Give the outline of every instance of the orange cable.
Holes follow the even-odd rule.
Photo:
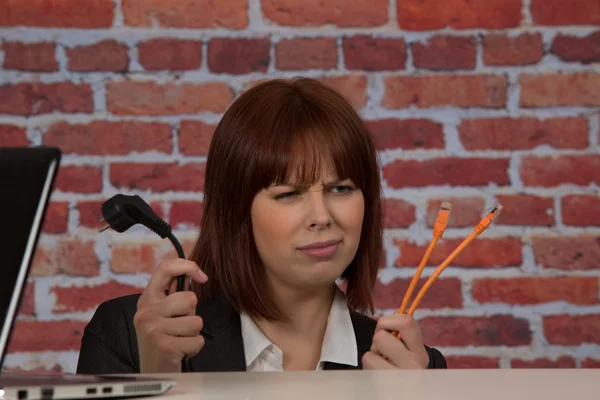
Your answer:
[[[412,316],[417,307],[427,291],[431,286],[435,280],[443,271],[460,253],[467,246],[479,235],[486,229],[488,228],[501,211],[503,207],[501,204],[492,209],[490,213],[480,221],[473,231],[444,261],[436,270],[423,286],[417,295],[410,308],[407,315]],[[397,332],[392,332],[398,339],[401,335]]]

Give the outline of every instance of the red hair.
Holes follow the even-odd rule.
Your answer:
[[[206,168],[203,215],[198,239],[190,256],[209,276],[209,282],[194,287],[200,302],[209,300],[221,294],[238,312],[243,311],[271,320],[285,319],[269,294],[264,277],[264,270],[253,239],[250,210],[255,194],[272,184],[283,182],[292,173],[299,184],[311,185],[318,179],[321,172],[321,163],[330,160],[339,179],[350,179],[363,193],[365,208],[360,243],[355,257],[343,273],[349,309],[373,312],[372,291],[376,281],[382,250],[382,215],[380,171],[374,144],[363,121],[345,98],[334,90],[314,79],[301,78],[292,80],[274,79],[248,89],[229,107],[216,128],[209,151]]]

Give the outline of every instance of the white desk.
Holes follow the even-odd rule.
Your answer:
[[[446,400],[450,399],[465,400],[567,400],[600,399],[600,369],[571,369],[565,370],[501,369],[481,370],[372,371],[269,372],[212,373],[164,374],[156,376],[171,377],[179,382],[165,395],[151,399],[186,400],[272,400],[316,399],[371,400],[379,399],[392,400]]]

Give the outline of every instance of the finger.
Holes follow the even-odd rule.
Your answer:
[[[202,283],[206,282],[208,278],[204,272],[199,268],[197,264],[191,261],[182,259],[176,259],[163,262],[160,263],[152,275],[146,288],[143,294],[149,301],[158,301],[165,297],[165,288],[169,287],[172,280],[181,275],[185,275],[197,282]]]
[[[375,334],[379,330],[394,331],[398,332],[402,341],[410,351],[415,352],[422,351],[424,344],[420,329],[416,321],[411,316],[400,314],[395,314],[397,315],[384,316],[379,319],[376,327]]]
[[[194,337],[177,337],[173,338],[173,342],[176,347],[182,351],[185,358],[189,358],[197,354],[201,350],[204,345],[205,341],[204,337],[201,335]]]
[[[173,318],[163,318],[160,322],[160,329],[167,335],[183,337],[195,337],[199,335],[203,326],[203,321],[201,317],[196,315],[191,316],[185,316]]]
[[[160,317],[167,318],[185,316],[191,316],[196,315],[197,295],[193,292],[189,292],[176,292],[171,294],[158,303],[156,303],[152,306],[155,313]]]
[[[377,353],[384,357],[387,357],[387,361],[398,368],[409,368],[413,363],[413,355],[402,342],[390,333],[385,330],[380,330],[373,336],[373,343],[376,348]]]
[[[388,369],[394,369],[395,367],[379,355],[370,351],[365,353],[362,359],[363,369],[379,370]]]

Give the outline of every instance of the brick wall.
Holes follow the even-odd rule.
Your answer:
[[[506,206],[498,222],[455,260],[434,285],[417,312],[427,343],[439,347],[448,358],[450,367],[600,367],[600,199],[598,194],[600,179],[600,0],[454,0],[448,1],[424,0],[261,0],[93,0],[13,1],[0,3],[1,66],[0,107],[0,145],[56,145],[66,153],[5,368],[74,371],[82,329],[101,300],[142,290],[157,261],[174,255],[170,244],[139,228],[125,234],[97,233],[100,203],[117,192],[142,194],[168,220],[189,250],[200,218],[205,157],[214,126],[233,99],[250,84],[270,77],[304,75],[317,77],[343,92],[367,119],[381,151],[387,210],[386,262],[376,292],[378,310],[385,314],[396,308],[427,244],[440,200],[451,200],[454,206],[449,229],[433,255],[426,276],[471,230],[486,208],[499,201]]]

